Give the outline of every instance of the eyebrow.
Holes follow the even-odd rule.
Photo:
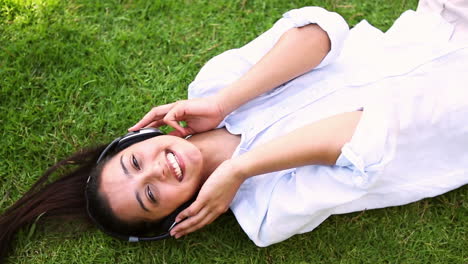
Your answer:
[[[121,155],[120,158],[120,162],[122,169],[127,177],[131,178],[131,176],[128,170],[124,164],[123,161],[123,155]]]
[[[141,208],[145,211],[149,212],[148,208],[145,206],[138,192],[136,190],[135,192],[136,200],[137,200]],[[120,158],[120,162],[122,169],[127,177],[131,178],[132,177],[123,162],[123,155],[121,155]]]
[[[150,211],[145,207],[145,206],[142,201],[140,196],[138,192],[136,190],[135,195],[137,200],[142,209],[148,212]]]

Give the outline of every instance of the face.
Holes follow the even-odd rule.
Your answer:
[[[118,153],[107,162],[103,169],[101,177],[100,191],[108,200],[112,210],[121,219],[127,221],[152,221],[161,219],[168,215],[185,202],[191,198],[200,187],[201,183],[201,171],[203,164],[202,156],[198,148],[186,140],[175,136],[162,135],[132,145]]]

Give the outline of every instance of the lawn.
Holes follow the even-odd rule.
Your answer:
[[[403,10],[416,8],[417,0],[375,0],[371,1],[343,0],[302,1],[298,0],[181,1],[173,0],[133,0],[111,1],[89,0],[0,0],[0,212],[5,209],[21,196],[46,168],[78,148],[108,141],[121,134],[153,106],[186,98],[186,88],[201,66],[210,58],[227,49],[239,47],[270,27],[287,10],[308,5],[318,5],[341,13],[351,26],[363,19],[385,31]],[[173,239],[161,242],[132,244],[114,240],[91,228],[87,229],[75,223],[57,223],[23,230],[17,237],[9,263],[305,263],[468,263],[468,190],[466,186],[441,196],[400,207],[374,210],[331,217],[312,232],[296,236],[284,242],[265,248],[256,247],[243,232],[232,215],[224,215],[214,223],[200,231],[178,240]]]

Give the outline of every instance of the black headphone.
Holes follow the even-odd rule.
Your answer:
[[[175,223],[175,218],[179,213],[190,205],[195,199],[195,197],[186,202],[169,215],[164,218],[161,222],[157,224],[159,230],[163,232],[156,236],[140,237],[142,236],[130,236],[121,234],[111,231],[103,226],[94,218],[89,209],[89,203],[87,198],[87,213],[95,224],[105,233],[116,238],[130,242],[149,241],[162,240],[170,237],[170,230],[174,227],[186,219]],[[138,131],[130,132],[123,136],[115,139],[103,150],[96,162],[98,164],[109,154],[118,152],[134,144],[156,136],[164,135],[164,133],[158,129],[154,128],[144,128]],[[87,185],[90,180],[91,176],[87,179]]]

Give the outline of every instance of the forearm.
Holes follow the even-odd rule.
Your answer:
[[[345,143],[349,142],[356,128],[362,114],[361,110],[337,115],[318,121],[295,130],[285,135],[257,147],[237,157],[232,159],[233,165],[238,171],[237,175],[244,179],[260,174],[313,164],[322,165],[333,165],[336,161],[341,153],[341,149]]]
[[[320,63],[330,50],[330,40],[326,32],[321,29],[317,24],[311,24],[300,28],[294,28],[284,33],[272,49],[242,77],[227,87],[223,89],[216,95],[226,115],[257,96],[266,92],[292,79],[313,69]]]

